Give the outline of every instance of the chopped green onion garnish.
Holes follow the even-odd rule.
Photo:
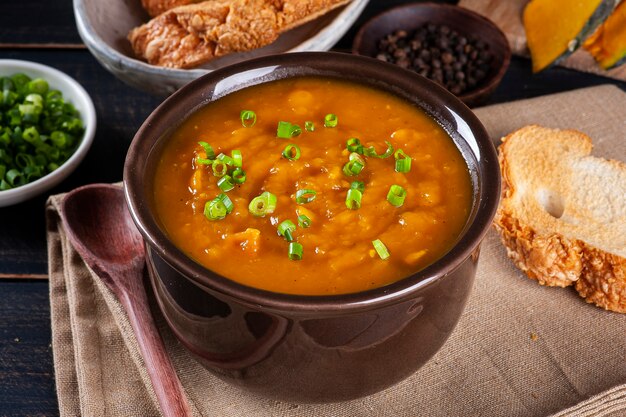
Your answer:
[[[298,136],[302,133],[301,129],[298,125],[283,121],[279,121],[277,128],[277,137],[282,138],[290,138]]]
[[[240,119],[243,126],[244,127],[248,128],[254,126],[257,120],[257,117],[255,112],[250,110],[242,110],[240,114]]]
[[[234,183],[239,184],[243,184],[246,180],[246,173],[240,168],[236,168],[231,174],[232,179]]]
[[[213,200],[221,202],[225,205],[227,212],[227,214],[229,214],[233,211],[234,205],[231,200],[225,193],[221,193]]]
[[[267,191],[265,191],[260,195],[254,198],[250,203],[248,208],[250,213],[255,216],[260,217],[273,213],[276,207],[277,199],[275,195]]]
[[[402,206],[405,200],[407,193],[405,189],[402,186],[394,184],[390,188],[387,195],[387,199],[390,204],[396,207]]]
[[[364,182],[360,181],[355,181],[351,183],[350,187],[351,189],[355,189],[361,192],[362,193],[364,192],[365,186]]]
[[[290,260],[301,260],[303,255],[303,247],[300,243],[294,242],[290,242],[288,251],[289,249],[288,255]]]
[[[397,149],[394,155],[395,159],[395,172],[405,173],[409,172],[411,168],[411,161],[412,161],[410,157],[404,153],[402,149]]]
[[[308,189],[304,189],[302,190],[298,190],[296,193],[296,200],[297,204],[306,204],[312,202],[316,197],[317,192],[314,190]]]
[[[377,240],[372,241],[374,248],[381,259],[384,260],[388,259],[390,255],[388,249],[380,239],[375,239]]]
[[[219,202],[215,200],[206,201],[204,209],[204,214],[207,219],[212,221],[224,219],[228,213],[226,207],[223,202]]]
[[[213,174],[217,177],[222,177],[227,174],[228,169],[228,165],[224,162],[219,160],[215,160],[214,162],[213,160],[212,166]]]
[[[361,206],[362,192],[357,189],[352,188],[347,191],[345,203],[347,208],[353,210],[359,209]]]
[[[350,176],[355,176],[359,174],[363,169],[365,165],[355,158],[344,165],[343,170],[344,174]]]
[[[242,168],[242,154],[240,150],[233,150],[231,153],[233,164],[234,167],[238,168]]]
[[[311,121],[305,121],[305,130],[311,132],[313,132],[315,130],[315,126],[313,122]]]
[[[394,149],[392,145],[389,141],[385,141],[387,147],[386,151],[382,154],[377,154],[375,149],[373,145],[367,148],[364,148],[363,152],[365,156],[372,157],[381,158],[386,158],[392,155],[394,151]]]
[[[363,156],[356,152],[351,152],[349,155],[349,160],[356,160],[365,165],[365,160],[363,157]]]
[[[232,182],[232,177],[228,175],[224,175],[224,176],[220,178],[217,182],[218,187],[222,190],[222,191],[227,192],[233,189],[234,187],[233,180]]]
[[[225,163],[228,166],[234,166],[234,159],[222,153],[221,153],[216,156],[215,160],[218,161]]]
[[[299,159],[301,155],[301,151],[299,147],[294,144],[290,144],[285,147],[285,148],[282,153],[282,156],[287,159],[291,161],[297,160]]]
[[[203,165],[212,165],[214,161],[210,159],[200,158],[199,157],[195,159],[196,163]]]
[[[327,127],[333,128],[337,126],[338,122],[338,118],[337,115],[330,113],[332,114],[327,114],[324,119],[324,126]]]
[[[205,203],[204,212],[205,217],[210,220],[219,220],[225,218],[227,214],[231,213],[234,207],[232,202],[226,194],[222,193],[214,199]]]
[[[12,170],[7,171],[5,175],[5,178],[11,186],[15,186],[22,185],[25,183],[25,179],[23,175],[19,170],[15,169],[10,169]]]
[[[206,154],[206,159],[211,160],[215,159],[215,154],[213,149],[211,145],[206,142],[202,141],[201,141],[197,143],[200,145],[201,145],[204,150]]]
[[[294,124],[291,129],[291,137],[295,137],[300,135],[302,132],[301,128],[299,126]]]
[[[359,154],[363,154],[363,146],[358,138],[351,138],[347,140],[346,145],[347,150],[351,152],[355,152]]]
[[[312,221],[311,220],[309,217],[303,214],[298,216],[298,223],[302,228],[306,228],[310,227]]]
[[[285,220],[279,224],[277,228],[279,235],[283,237],[288,241],[293,241],[293,233],[296,229],[296,227],[294,223],[290,220]]]
[[[0,189],[5,190],[20,186],[42,177],[56,169],[66,161],[75,150],[84,132],[84,127],[77,110],[72,104],[65,101],[61,92],[57,90],[50,90],[46,80],[40,78],[32,79],[21,72],[7,76],[0,76]]]

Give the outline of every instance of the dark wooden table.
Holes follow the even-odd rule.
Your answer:
[[[78,169],[65,181],[45,195],[15,206],[0,208],[0,416],[58,415],[52,359],[44,213],[44,206],[47,195],[65,192],[87,183],[120,181],[126,151],[136,130],[161,99],[129,88],[101,67],[84,47],[76,31],[71,0],[42,1],[38,0],[22,0],[17,2],[2,2],[0,9],[0,59],[23,59],[46,64],[65,72],[76,79],[84,86],[95,102],[98,126],[94,143],[89,153]],[[531,97],[593,85],[612,83],[626,90],[626,83],[561,68],[552,68],[539,75],[531,75],[529,60],[515,57],[501,85],[490,100],[490,104]],[[336,47],[337,50],[349,51],[356,29],[370,17],[383,10],[407,1],[371,0],[363,15]]]

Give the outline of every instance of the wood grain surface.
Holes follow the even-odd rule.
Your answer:
[[[0,416],[55,416],[59,414],[56,396],[50,339],[50,314],[47,282],[40,279],[47,276],[46,232],[44,214],[45,194],[32,200],[13,206],[0,208]],[[0,9],[0,59],[22,59],[46,64],[65,72],[79,81],[93,98],[96,109],[98,126],[94,143],[86,158],[72,175],[52,190],[50,194],[65,192],[87,183],[120,181],[126,151],[137,129],[152,110],[160,103],[160,99],[127,87],[102,67],[81,44],[75,25],[71,0],[23,0],[19,2],[2,2]],[[561,67],[553,67],[539,74],[532,75],[529,60],[523,57],[514,57],[507,73],[488,104],[492,104],[607,83],[615,84],[626,91],[626,83]],[[412,0],[371,0],[363,14],[337,45],[335,51],[349,51],[355,34],[360,26],[379,12]],[[514,0],[492,2],[508,4]]]
[[[505,34],[510,43],[513,53],[522,56],[529,56],[528,52],[525,33],[522,20],[522,12],[529,0],[460,0],[459,5],[480,13],[496,23]],[[558,64],[565,67],[574,69],[620,80],[626,80],[626,64],[607,71],[599,67],[591,55],[584,48],[579,48],[576,52]]]

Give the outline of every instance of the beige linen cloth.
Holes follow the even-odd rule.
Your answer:
[[[158,324],[196,416],[548,416],[626,416],[626,315],[608,312],[587,304],[571,289],[545,288],[523,276],[507,258],[497,235],[491,230],[484,241],[474,288],[466,309],[450,339],[425,366],[403,382],[375,395],[343,403],[307,405],[278,402],[252,395],[219,380],[192,359],[164,325],[163,318],[157,314]],[[54,361],[60,412],[62,416],[159,416],[158,406],[128,321],[115,298],[85,266],[68,242],[56,213],[61,196],[52,196],[47,207],[50,289]],[[596,155],[626,160],[626,95],[615,87],[604,86],[483,108],[475,110],[494,140],[523,125],[537,123],[552,127],[579,129],[594,138]]]

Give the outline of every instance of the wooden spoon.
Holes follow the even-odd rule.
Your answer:
[[[125,202],[122,188],[106,184],[94,184],[78,188],[67,194],[63,201],[60,212],[70,242],[86,263],[116,296],[127,313],[163,414],[168,417],[192,416],[183,389],[166,351],[151,314],[143,282],[145,267],[145,252],[143,240],[131,218]]]

